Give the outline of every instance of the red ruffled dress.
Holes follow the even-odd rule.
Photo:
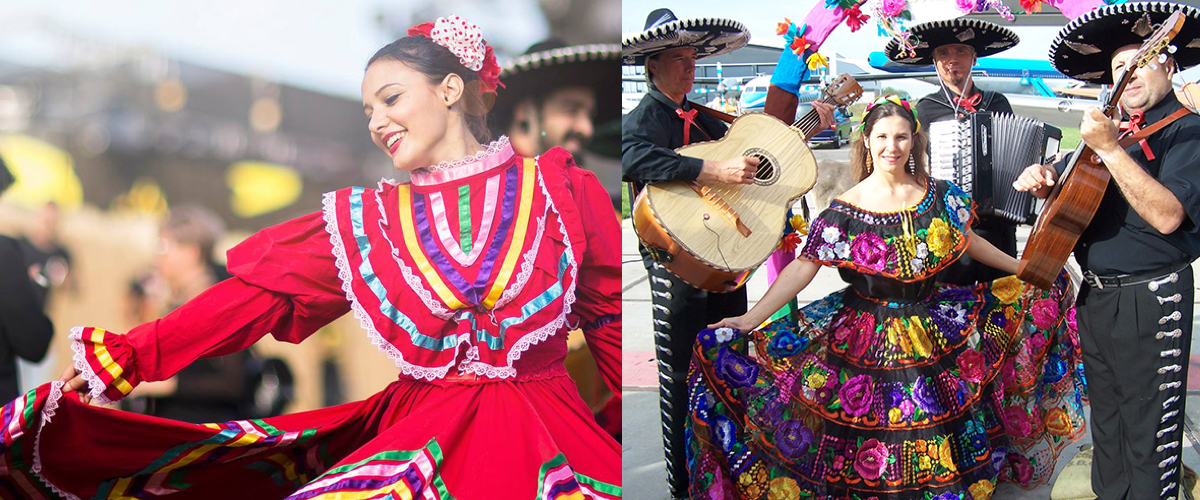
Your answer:
[[[620,498],[620,447],[595,422],[563,366],[568,329],[582,328],[606,382],[615,393],[620,387],[620,300],[619,227],[605,189],[558,147],[535,159],[517,157],[504,137],[473,157],[412,172],[412,183],[381,182],[378,189],[349,188],[325,194],[323,211],[263,230],[229,252],[229,269],[235,277],[217,285],[164,318],[119,335],[96,328],[76,328],[71,335],[76,365],[87,378],[91,395],[102,404],[120,399],[141,381],[166,379],[199,357],[218,356],[246,348],[269,332],[282,341],[300,342],[327,323],[352,310],[369,337],[397,366],[400,378],[368,400],[273,418],[193,425],[82,404],[58,382],[43,385],[4,407],[0,452],[0,498],[227,498],[352,499]]]

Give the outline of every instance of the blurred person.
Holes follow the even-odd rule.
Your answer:
[[[56,202],[48,202],[39,211],[33,223],[19,241],[34,282],[44,294],[43,303],[48,303],[50,292],[59,287],[74,290],[74,281],[70,272],[71,256],[65,247],[59,242],[58,235],[60,220],[60,210]]]
[[[33,362],[41,361],[48,349],[53,333],[52,322],[43,311],[43,293],[30,278],[39,271],[26,265],[27,259],[19,242],[6,236],[0,235],[0,396],[10,400],[20,395],[17,357]],[[0,196],[14,182],[14,178],[2,160],[0,160]]]
[[[581,327],[612,391],[620,389],[620,298],[619,227],[604,189],[560,147],[531,158],[516,156],[506,136],[490,142],[485,113],[501,71],[479,28],[455,15],[411,27],[407,36],[381,48],[367,63],[361,89],[369,134],[398,170],[411,173],[410,183],[381,182],[376,190],[353,187],[325,194],[324,210],[260,231],[227,253],[232,278],[219,283],[164,317],[121,335],[88,326],[72,331],[76,367],[6,408],[8,430],[0,438],[8,467],[0,475],[0,489],[32,496],[70,498],[115,495],[142,497],[171,494],[173,498],[450,498],[621,497],[620,449],[596,424],[563,367],[568,328]],[[248,347],[267,333],[287,342],[302,342],[320,327],[352,311],[373,343],[397,365],[399,378],[368,400],[273,418],[195,425],[90,406],[120,400],[141,382],[167,379],[197,358],[228,354]]]
[[[619,118],[617,77],[620,73],[620,47],[616,44],[590,44],[569,46],[560,40],[550,39],[533,44],[524,54],[504,64],[500,76],[505,83],[505,92],[498,96],[491,116],[492,130],[499,134],[507,134],[515,152],[523,156],[535,156],[556,146],[566,149],[579,160],[580,155],[592,140],[596,126]],[[592,384],[581,384],[580,389],[585,401],[594,408],[597,419],[612,436],[618,437],[621,431],[620,400],[606,390],[590,354],[573,332],[571,347],[566,363],[575,381],[588,380]]]
[[[248,349],[227,355],[199,359],[181,370],[176,376],[164,381],[145,383],[122,404],[122,408],[141,413],[193,423],[215,422],[236,419],[251,403],[252,389],[248,381],[250,364],[255,360]],[[215,284],[231,276],[212,258],[214,247],[224,233],[224,225],[216,215],[201,207],[181,207],[173,210],[161,230],[161,247],[154,263],[155,272],[167,289],[166,309],[155,316],[174,310]]]
[[[557,145],[577,156],[590,144],[596,126],[617,119],[621,110],[616,105],[619,98],[620,48],[615,44],[593,44],[569,46],[559,40],[551,39],[533,44],[524,54],[503,65],[500,77],[505,83],[505,92],[498,96],[492,115],[492,130],[509,136],[514,152],[523,156],[535,156]]]

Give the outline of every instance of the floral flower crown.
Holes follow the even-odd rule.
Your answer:
[[[866,121],[867,116],[879,105],[886,103],[891,103],[900,106],[904,109],[912,114],[916,127],[914,133],[920,131],[921,123],[919,120],[916,108],[910,105],[908,101],[896,95],[882,95],[869,104],[867,106],[863,112],[861,118],[860,129],[865,135]]]
[[[497,63],[492,46],[486,43],[478,26],[469,22],[457,15],[446,17],[440,17],[434,22],[427,22],[412,26],[407,31],[407,36],[424,36],[447,49],[456,56],[464,67],[477,73],[482,83],[481,91],[496,93],[497,86],[504,87],[499,78],[501,69]]]

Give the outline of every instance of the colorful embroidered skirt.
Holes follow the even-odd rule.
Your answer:
[[[568,377],[557,375],[537,380],[461,384],[397,381],[369,400],[273,418],[195,425],[81,404],[75,393],[60,393],[61,382],[41,386],[2,408],[4,431],[0,439],[0,498],[98,499],[173,498],[186,499],[365,499],[620,498],[620,447],[595,424]]]
[[[781,320],[744,335],[725,328],[700,332],[689,377],[689,466],[693,499],[887,499],[954,500],[990,498],[997,480],[1010,480],[1029,488],[1049,479],[1061,449],[1082,434],[1084,393],[1072,295],[1064,272],[1051,292],[1042,292],[1010,277],[972,288],[938,285],[927,300],[913,304],[879,303],[846,288],[800,310],[799,322]]]

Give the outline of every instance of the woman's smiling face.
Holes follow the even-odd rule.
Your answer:
[[[431,83],[428,76],[402,62],[390,59],[379,59],[367,68],[362,85],[363,104],[373,142],[390,157],[396,169],[406,171],[438,163],[436,152],[439,144],[446,135],[448,121],[451,117],[449,100],[446,96],[442,85]]]

